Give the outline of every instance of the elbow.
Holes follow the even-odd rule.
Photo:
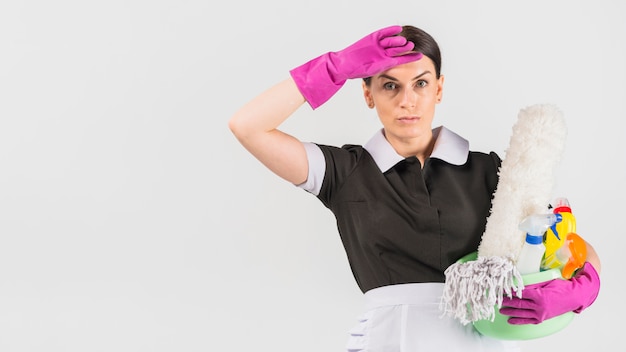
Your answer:
[[[238,116],[233,116],[228,122],[228,127],[232,134],[233,133],[237,138],[241,138],[245,133],[245,125],[236,117]]]
[[[230,130],[237,138],[240,142],[257,139],[260,135],[261,136],[266,132],[258,123],[258,119],[245,113],[235,113],[228,122],[228,126]]]
[[[238,126],[237,121],[233,118],[231,118],[228,122],[228,127],[231,132],[232,133],[236,135],[237,134]]]

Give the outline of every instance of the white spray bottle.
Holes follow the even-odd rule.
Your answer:
[[[518,270],[522,275],[539,272],[541,267],[541,264],[546,248],[544,244],[544,235],[548,228],[552,227],[562,220],[561,214],[551,214],[536,214],[528,216],[520,223],[519,228],[526,232],[526,239],[518,257],[516,265]]]

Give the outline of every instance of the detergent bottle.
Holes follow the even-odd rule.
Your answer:
[[[541,265],[541,269],[545,270],[563,267],[567,261],[567,257],[564,262],[557,257],[556,252],[565,245],[568,234],[572,233],[576,233],[576,219],[572,213],[570,205],[567,198],[562,197],[556,199],[553,203],[553,213],[561,215],[563,220],[547,231],[544,243],[546,250]]]
[[[517,259],[516,266],[521,275],[539,272],[541,269],[541,265],[546,249],[544,242],[544,235],[549,228],[563,220],[561,214],[536,214],[528,216],[520,223],[519,228],[526,232],[526,238],[523,246]]]

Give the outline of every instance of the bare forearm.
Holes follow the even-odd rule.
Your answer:
[[[305,100],[292,79],[290,78],[275,85],[259,95],[246,104],[232,116],[229,122],[229,127],[242,145],[253,155],[273,172],[288,181],[297,184],[305,181],[308,173],[308,163],[305,150],[302,144],[298,139],[279,130],[278,127],[299,108],[304,104]]]
[[[281,124],[305,102],[304,98],[300,93],[292,79],[290,78],[279,83],[265,91],[247,103],[236,112],[229,121],[229,127],[237,137],[241,139],[254,138],[254,135],[271,131],[275,129]]]

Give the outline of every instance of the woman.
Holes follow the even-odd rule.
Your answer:
[[[366,310],[351,333],[347,348],[351,351],[512,351],[518,350],[516,343],[495,340],[480,335],[470,325],[464,326],[450,318],[443,317],[438,308],[443,287],[445,269],[461,257],[476,250],[480,242],[498,179],[499,158],[497,154],[468,151],[468,141],[444,127],[432,128],[435,108],[442,98],[444,77],[441,73],[441,57],[438,45],[428,33],[411,26],[390,26],[374,32],[341,51],[326,53],[290,71],[291,76],[253,99],[233,115],[228,126],[245,148],[277,175],[313,194],[335,215],[339,232],[356,281],[366,298]],[[332,97],[348,79],[361,78],[365,103],[377,112],[382,126],[366,145],[346,145],[338,147],[303,142],[277,129],[291,115],[306,102],[315,109]],[[530,308],[520,298],[508,299],[508,311],[513,323],[526,323],[529,315],[540,320],[549,318],[541,307]],[[587,288],[576,301],[563,305],[560,310],[581,310],[593,303],[600,283],[597,274],[580,286]],[[599,258],[589,245],[590,272],[599,267]]]

